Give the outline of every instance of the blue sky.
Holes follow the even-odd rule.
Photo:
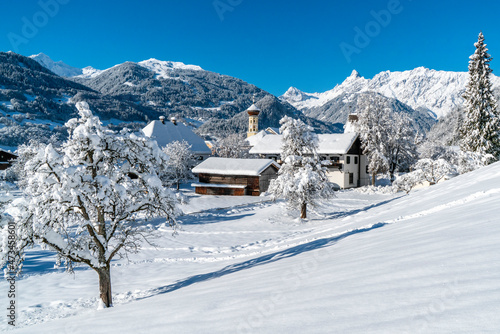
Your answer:
[[[422,66],[438,70],[467,71],[468,58],[473,52],[478,33],[482,29],[492,56],[500,57],[500,3],[496,0],[475,1],[397,0],[370,1],[216,0],[191,0],[137,1],[51,0],[27,1],[3,1],[0,5],[0,50],[29,55],[41,52],[75,67],[91,66],[104,69],[125,61],[139,61],[151,58],[176,61],[198,65],[208,70],[237,77],[279,96],[291,85],[308,92],[328,90],[340,83],[355,69],[368,79],[383,70],[400,71]],[[492,66],[494,73],[500,73],[500,66],[495,72],[497,62],[493,59]]]

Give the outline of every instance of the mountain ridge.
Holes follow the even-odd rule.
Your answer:
[[[254,98],[262,102],[262,115],[259,126],[265,128],[270,126],[277,127],[282,116],[292,114],[298,117],[303,114],[286,102],[255,86],[240,79],[204,70],[199,66],[154,59],[149,59],[138,63],[126,62],[101,71],[90,68],[83,69],[81,74],[70,77],[63,77],[46,67],[64,63],[46,61],[45,66],[35,59],[12,53],[0,53],[0,146],[13,148],[28,142],[32,139],[42,142],[50,141],[54,131],[58,131],[56,140],[64,139],[65,134],[64,123],[77,115],[75,103],[81,101],[87,101],[95,114],[100,117],[101,121],[116,130],[127,127],[137,131],[143,127],[151,120],[163,116],[173,116],[194,126],[199,133],[212,140],[223,137],[231,133],[246,132],[247,121],[240,116],[252,103]],[[340,131],[339,127],[305,117],[301,117],[318,130],[327,132]]]
[[[463,102],[462,96],[468,80],[468,72],[439,71],[422,67],[418,67],[412,70],[402,71],[384,71],[377,74],[370,80],[360,76],[356,70],[340,84],[336,85],[333,89],[320,93],[309,93],[301,91],[294,87],[290,87],[280,98],[308,114],[307,110],[321,107],[337,97],[347,93],[352,94],[371,91],[381,94],[389,98],[394,98],[406,104],[414,109],[426,109],[439,118],[449,113],[452,109],[460,106]],[[500,78],[492,74],[491,79],[494,90],[500,91]]]

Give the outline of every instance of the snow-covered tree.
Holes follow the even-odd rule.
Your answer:
[[[69,138],[59,149],[50,143],[25,163],[24,201],[18,201],[10,210],[16,220],[17,250],[21,257],[24,249],[34,244],[39,244],[57,252],[59,262],[64,261],[68,270],[72,270],[73,263],[83,264],[92,268],[98,274],[100,297],[106,307],[112,306],[110,262],[113,258],[139,251],[142,241],[152,235],[153,228],[143,220],[152,217],[163,217],[170,226],[175,227],[177,211],[175,198],[171,192],[163,187],[156,173],[157,167],[167,163],[167,156],[160,150],[155,142],[139,134],[124,132],[117,134],[103,127],[98,118],[94,116],[85,102],[78,102],[79,118],[67,122]]]
[[[492,92],[492,86],[490,80],[490,74],[492,70],[490,66],[491,57],[488,53],[484,40],[484,36],[481,31],[478,37],[478,41],[474,44],[476,48],[475,53],[470,56],[469,67],[469,80],[465,92],[463,96],[465,100],[465,115],[460,130],[460,135],[461,139],[460,144],[461,150],[465,152],[474,152],[484,154],[492,154],[496,159],[500,158],[500,116],[497,102]]]
[[[389,117],[390,125],[387,129],[387,139],[386,146],[387,156],[389,163],[389,171],[392,181],[394,178],[394,173],[397,171],[407,171],[415,162],[418,156],[416,143],[419,138],[411,126],[409,117],[401,113],[390,112]]]
[[[215,156],[219,157],[228,158],[246,158],[250,155],[248,154],[250,148],[245,142],[245,138],[240,134],[231,134],[217,141],[215,145]]]
[[[386,155],[387,155],[385,144],[387,140],[387,134],[383,127],[388,126],[388,115],[390,110],[381,100],[370,95],[363,95],[358,101],[358,115],[357,130],[361,140],[363,152],[368,156],[368,170],[372,177],[372,185],[375,186],[376,179],[376,175],[380,173],[386,173],[389,169],[389,162]]]
[[[357,130],[360,136],[363,151],[367,156],[369,160],[368,169],[372,176],[372,185],[375,185],[376,178],[376,174],[390,172],[392,181],[395,172],[399,170],[407,170],[415,161],[417,154],[415,141],[417,137],[414,130],[411,126],[409,118],[405,115],[394,113],[383,98],[372,94],[364,94],[358,101],[358,115]]]
[[[458,152],[451,147],[450,146],[446,146],[438,142],[429,140],[425,140],[418,148],[419,157],[423,159],[428,159],[435,160],[442,159],[446,160],[449,164],[456,165],[458,162]]]
[[[191,146],[187,142],[183,140],[184,141],[175,141],[170,143],[163,148],[164,153],[169,157],[166,169],[162,176],[162,179],[169,183],[172,182],[176,184],[177,191],[179,190],[180,182],[187,179],[191,178],[192,176],[191,168],[193,163],[193,155],[191,151]]]
[[[276,198],[284,198],[288,203],[289,208],[294,209],[299,207],[301,211],[301,218],[307,218],[307,204],[314,208],[320,201],[333,197],[334,193],[333,189],[327,178],[326,169],[322,167],[317,154],[318,140],[311,127],[305,124],[300,120],[285,116],[280,122],[281,126],[280,131],[283,135],[281,151],[281,160],[284,162],[278,173],[278,177],[270,182],[269,192]]]
[[[458,106],[453,108],[444,116],[439,118],[438,122],[427,132],[426,137],[426,142],[434,143],[441,146],[458,146],[460,141],[460,130],[463,119],[464,112],[462,106]]]

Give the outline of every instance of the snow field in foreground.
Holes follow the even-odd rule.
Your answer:
[[[51,253],[37,248],[31,251],[26,276],[17,283],[20,333],[166,333],[431,333],[494,333],[500,330],[500,228],[498,216],[500,205],[500,165],[498,163],[409,195],[369,195],[351,191],[342,192],[307,221],[300,222],[279,203],[265,202],[266,197],[259,197],[257,203],[243,203],[249,197],[237,198],[189,195],[190,202],[182,208],[186,212],[197,212],[180,217],[182,228],[178,236],[172,237],[170,229],[161,229],[157,249],[146,245],[141,253],[131,256],[130,261],[116,260],[111,272],[115,307],[96,311],[98,290],[96,273],[84,268],[71,275],[52,269]],[[0,294],[6,295],[6,282],[1,281]],[[7,328],[4,316],[0,328]]]

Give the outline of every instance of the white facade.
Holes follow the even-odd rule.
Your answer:
[[[318,152],[322,163],[328,170],[328,177],[335,187],[342,189],[354,188],[370,184],[370,177],[367,171],[368,162],[366,156],[361,153],[360,141],[356,133],[346,133],[342,134],[318,134],[319,143]],[[250,151],[251,154],[256,154],[264,158],[269,158],[279,161],[280,157],[282,135],[269,135],[262,138]]]

